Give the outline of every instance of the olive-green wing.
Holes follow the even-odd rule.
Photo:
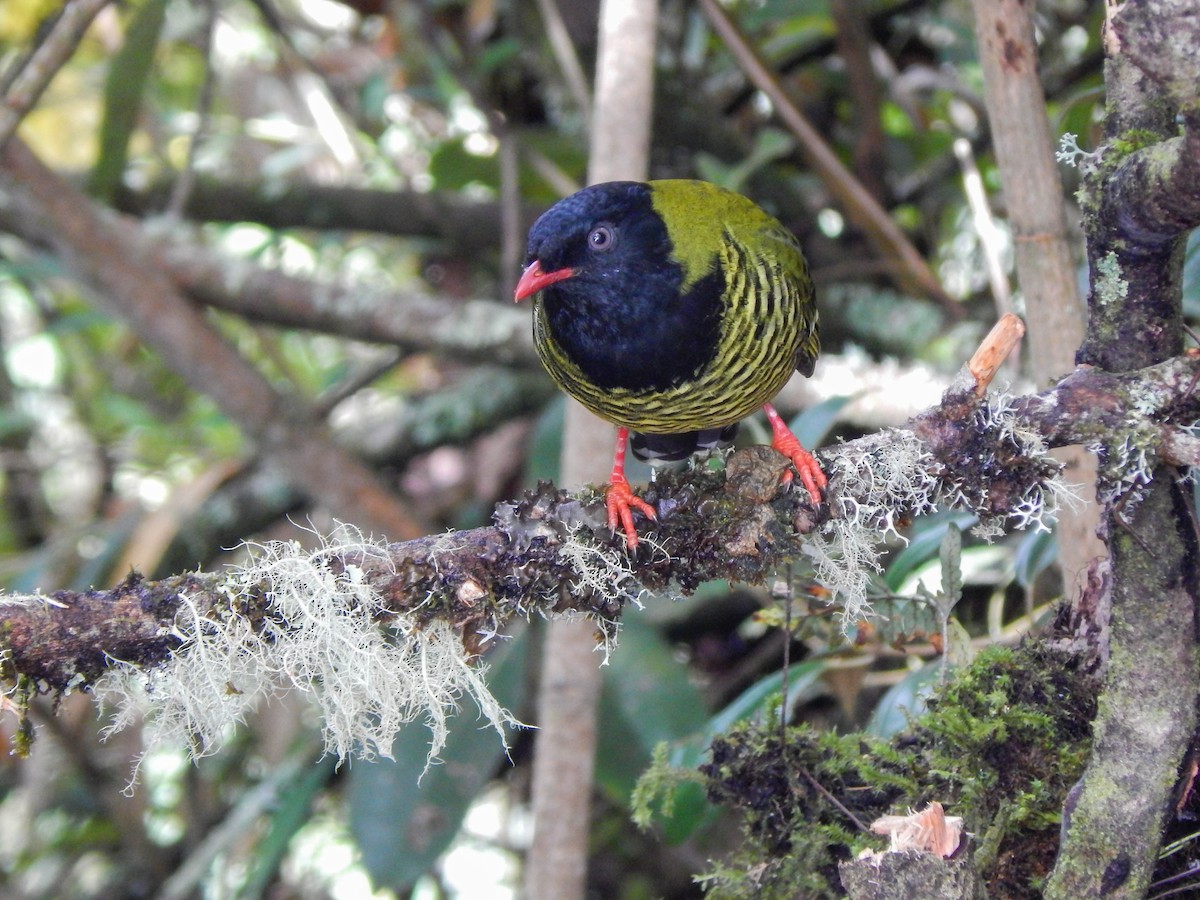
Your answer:
[[[820,349],[818,315],[813,285],[805,258],[795,235],[771,217],[759,233],[759,241],[763,252],[773,255],[778,263],[781,275],[789,284],[798,306],[801,335],[795,357],[795,368],[807,377],[812,375]]]

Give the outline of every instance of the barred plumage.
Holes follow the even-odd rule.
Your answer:
[[[530,230],[527,266],[517,290],[517,299],[535,295],[534,339],[545,366],[559,386],[593,412],[619,426],[621,439],[609,494],[610,520],[619,515],[632,547],[636,542],[629,506],[653,512],[632,494],[623,476],[624,433],[631,429],[644,435],[634,446],[639,454],[673,459],[732,434],[731,425],[764,406],[776,437],[774,445],[794,459],[806,486],[818,501],[825,476],[768,404],[796,369],[811,375],[819,349],[816,309],[806,263],[793,235],[749,199],[699,181],[661,181],[647,183],[617,182],[589,187],[551,208]]]
[[[619,386],[603,387],[593,384],[552,335],[543,301],[535,301],[534,338],[546,369],[558,386],[602,419],[650,434],[674,434],[724,426],[745,418],[775,397],[798,367],[810,371],[818,351],[816,316],[806,275],[804,281],[785,276],[781,265],[764,260],[727,232],[720,249],[719,266],[724,278],[722,295],[725,301],[716,353],[701,369],[668,387],[637,390]]]

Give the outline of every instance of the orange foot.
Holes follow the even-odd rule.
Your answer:
[[[764,408],[773,431],[772,447],[792,461],[801,480],[815,504],[821,504],[823,496],[823,489],[828,485],[828,479],[813,455],[804,448],[771,405],[767,404]],[[790,480],[790,472],[785,476]]]
[[[652,520],[657,519],[653,506],[635,495],[624,475],[614,471],[612,479],[606,493],[606,502],[608,525],[614,532],[618,531],[618,524],[625,535],[627,549],[635,550],[639,541],[633,521],[632,509],[636,509]]]

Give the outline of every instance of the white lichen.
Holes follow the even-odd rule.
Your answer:
[[[1144,490],[1153,480],[1153,460],[1144,443],[1127,434],[1115,451],[1114,458],[1104,466],[1104,473],[1109,475],[1101,499],[1106,506],[1120,504],[1126,514],[1130,513],[1144,500]]]
[[[1055,155],[1057,161],[1071,167],[1082,167],[1099,159],[1099,153],[1086,151],[1079,147],[1077,134],[1067,132],[1061,136],[1058,149]]]
[[[95,687],[97,698],[114,711],[109,733],[144,720],[149,744],[162,741],[188,745],[194,758],[217,752],[233,729],[261,703],[295,689],[312,696],[320,708],[326,750],[342,761],[353,755],[390,757],[393,739],[401,726],[420,718],[431,732],[428,762],[433,762],[446,744],[449,718],[458,712],[460,700],[468,695],[505,743],[505,726],[520,724],[493,698],[485,682],[486,667],[468,656],[452,624],[439,622],[420,627],[412,617],[390,613],[353,559],[370,560],[373,566],[391,565],[385,548],[344,525],[312,552],[291,541],[249,545],[250,561],[232,569],[223,590],[229,605],[224,611],[201,610],[191,597],[184,596],[172,630],[181,643],[167,664],[150,670],[117,661]],[[251,619],[242,612],[244,602],[263,613]]]
[[[588,593],[596,600],[590,605],[597,609],[608,606],[618,611],[628,603],[640,609],[644,608],[643,599],[649,592],[639,581],[628,556],[618,549],[597,544],[593,541],[581,539],[582,523],[573,525],[557,553],[575,574],[568,587],[575,594]],[[603,664],[607,665],[611,654],[617,647],[620,629],[619,619],[588,614],[600,631],[602,638],[596,649],[604,654]],[[654,553],[667,557],[667,552],[652,535],[639,535],[640,542],[651,548]]]
[[[1096,262],[1096,272],[1093,280],[1095,297],[1103,305],[1120,305],[1124,303],[1128,295],[1129,287],[1128,282],[1123,278],[1120,262],[1114,251],[1110,251]]]
[[[591,593],[601,601],[620,605],[628,602],[642,609],[641,598],[646,592],[637,579],[628,559],[616,549],[577,539],[579,529],[575,528],[559,548],[559,557],[569,565],[576,576],[570,586],[572,591]]]
[[[829,475],[848,486],[837,498],[840,513],[807,538],[803,549],[814,565],[816,578],[837,596],[842,606],[842,625],[847,629],[871,612],[868,596],[874,575],[882,570],[882,551],[888,539],[908,541],[898,530],[898,517],[925,515],[939,508],[965,509],[981,515],[975,534],[989,540],[1003,533],[1004,528],[1049,530],[1063,504],[1076,502],[1076,492],[1061,478],[1061,467],[1051,457],[1042,437],[1017,419],[1015,398],[1005,393],[996,393],[977,409],[970,431],[991,436],[992,443],[1006,444],[1024,459],[1043,464],[1052,476],[1032,482],[1001,517],[988,508],[976,485],[966,481],[972,474],[947,473],[914,433],[897,429],[835,448],[828,466]]]
[[[842,604],[843,627],[847,628],[870,612],[868,593],[873,576],[882,570],[882,543],[889,535],[904,540],[897,528],[897,515],[932,513],[938,494],[938,481],[930,472],[932,458],[922,442],[911,432],[895,430],[878,435],[875,440],[838,447],[829,466],[829,474],[835,478],[840,474],[855,485],[853,499],[845,493],[838,497],[841,515],[833,518],[806,539],[804,551],[814,565],[815,577],[839,598]]]
[[[1017,398],[1005,391],[988,395],[987,400],[977,411],[974,426],[982,431],[996,431],[1000,441],[1011,443],[1024,459],[1049,461],[1056,474],[1041,481],[1033,483],[1008,514],[1005,524],[1009,528],[1021,530],[1049,531],[1064,503],[1074,508],[1079,503],[1078,486],[1067,483],[1062,477],[1061,467],[1049,456],[1049,449],[1042,435],[1026,425],[1016,416]]]

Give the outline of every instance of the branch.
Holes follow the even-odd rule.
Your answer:
[[[143,231],[137,238],[154,253],[174,282],[198,301],[255,321],[337,335],[375,343],[385,343],[416,352],[433,351],[465,361],[539,366],[527,312],[486,299],[459,301],[413,292],[397,292],[368,285],[315,282],[226,257],[192,241],[169,238],[147,239]]]
[[[426,193],[329,186],[309,183],[253,182],[225,181],[199,176],[181,213],[197,221],[252,221],[277,229],[295,228],[336,229],[405,236],[438,238],[470,255],[478,255],[482,248],[496,248],[501,230],[501,211],[499,202],[473,200],[447,193]],[[173,190],[173,180],[154,184],[144,192],[120,191],[114,201],[120,211],[140,216],[152,215],[166,208]],[[520,214],[523,222],[530,225],[544,207],[525,206]]]
[[[881,256],[895,261],[898,271],[896,275],[903,286],[936,300],[953,320],[961,319],[963,308],[946,294],[939,281],[923,258],[888,214],[839,159],[826,141],[808,121],[784,89],[778,78],[762,61],[723,6],[715,0],[701,0],[700,5],[704,15],[756,88],[769,98],[777,114],[798,139],[802,154],[833,196],[837,198],[850,220],[864,232]]]
[[[1020,398],[979,396],[967,370],[939,403],[903,427],[841,444],[818,454],[830,478],[827,507],[813,509],[805,493],[780,486],[786,462],[767,447],[735,452],[720,469],[704,465],[687,472],[665,473],[643,494],[660,515],[633,556],[607,528],[601,492],[589,489],[572,496],[545,483],[519,501],[498,506],[494,525],[382,546],[345,534],[312,554],[285,544],[259,548],[249,563],[222,573],[195,573],[152,582],[133,575],[112,591],[60,592],[47,597],[11,597],[4,606],[0,645],[4,679],[55,692],[84,687],[105,693],[112,674],[157,685],[153,697],[172,697],[159,682],[224,659],[221,677],[207,676],[209,705],[246,704],[266,691],[244,668],[248,659],[269,658],[276,690],[306,687],[328,676],[297,667],[298,653],[283,649],[299,633],[316,657],[328,650],[330,623],[356,622],[365,632],[400,635],[385,642],[393,650],[431,639],[475,654],[512,619],[580,613],[597,621],[611,638],[624,607],[641,602],[645,590],[689,591],[708,579],[760,583],[787,561],[808,556],[819,579],[838,589],[850,615],[865,615],[865,589],[880,560],[879,536],[904,518],[945,504],[974,511],[989,528],[1044,525],[1063,489],[1046,445],[1103,441],[1113,491],[1122,484],[1121,449],[1136,446],[1142,458],[1176,450],[1174,423],[1193,422],[1200,414],[1193,386],[1200,378],[1200,359],[1181,357],[1137,373],[1113,374],[1082,367],[1044,393]],[[345,753],[356,742],[389,747],[375,716],[372,725],[331,738],[335,751]],[[208,747],[221,728],[173,712],[176,728],[201,731]]]
[[[354,283],[326,282],[294,276],[225,255],[201,243],[198,238],[181,236],[178,232],[164,234],[152,229],[130,227],[125,236],[140,258],[165,271],[178,288],[200,303],[264,324],[315,331],[373,343],[385,343],[413,352],[434,352],[463,361],[521,365],[528,368],[540,368],[527,312],[508,304],[485,299],[463,300]],[[15,208],[0,203],[0,228],[36,245],[47,243],[34,222],[19,214]]]
[[[310,496],[321,500],[343,518],[351,518],[396,536],[414,536],[425,531],[366,466],[334,444],[326,428],[294,399],[283,396],[208,323],[143,252],[128,221],[105,215],[81,193],[44,166],[17,137],[0,152],[0,182],[6,190],[3,199],[41,240],[52,247],[103,307],[123,321],[195,389],[210,395],[223,411],[254,439]]]
[[[33,107],[52,79],[75,51],[91,23],[109,0],[69,0],[58,15],[45,38],[33,52],[3,91],[3,102],[0,106],[0,150],[8,142],[25,116]]]

